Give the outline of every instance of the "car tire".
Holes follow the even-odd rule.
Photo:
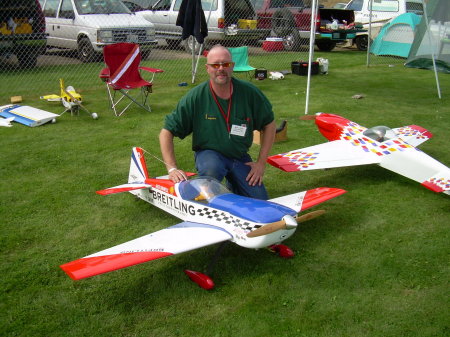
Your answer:
[[[316,40],[316,44],[320,51],[330,52],[331,51],[336,47],[336,42],[333,41],[329,39],[323,39],[319,40]]]
[[[283,36],[282,35],[283,41],[283,46],[285,50],[290,51],[299,51],[301,48],[302,44],[306,43],[307,39],[304,39],[304,41],[301,39],[299,31],[295,28],[294,28],[287,34]]]
[[[360,35],[362,36],[357,36],[355,39],[355,43],[358,50],[363,51],[367,51],[368,43],[368,36],[366,35]]]
[[[282,37],[288,35],[296,26],[295,19],[292,13],[287,9],[283,8],[275,12],[272,17],[272,27],[271,27],[273,31],[277,36]]]
[[[18,60],[19,66],[24,69],[31,69],[35,67],[36,67],[38,54],[37,55],[31,51],[27,50],[22,50],[17,52],[16,56]]]
[[[88,38],[82,38],[78,43],[78,57],[83,63],[87,63],[94,62],[96,59],[96,54],[93,48],[91,43]]]
[[[171,49],[177,49],[179,48],[181,43],[181,39],[166,39],[166,42],[170,50]]]

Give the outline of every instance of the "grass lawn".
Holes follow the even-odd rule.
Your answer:
[[[66,113],[53,124],[32,128],[17,124],[10,128],[0,128],[0,170],[1,264],[0,336],[137,336],[141,337],[204,336],[303,336],[307,337],[338,336],[449,336],[449,242],[450,196],[431,192],[413,181],[376,166],[362,166],[319,171],[286,173],[267,166],[265,182],[271,198],[322,186],[343,188],[349,192],[324,204],[327,214],[302,225],[291,239],[284,242],[296,251],[295,259],[284,260],[265,250],[254,251],[230,244],[218,263],[214,277],[217,289],[207,292],[191,282],[183,273],[183,269],[204,270],[215,250],[214,246],[75,282],[59,270],[59,265],[177,223],[177,219],[127,194],[100,197],[94,191],[127,182],[131,146],[140,146],[160,158],[158,135],[165,116],[191,86],[178,87],[179,80],[163,77],[155,82],[151,113],[136,108],[118,118],[108,111],[105,88],[88,80],[80,84],[86,107],[101,117],[96,121],[82,111],[78,117]],[[309,112],[336,113],[367,127],[378,125],[394,127],[417,124],[431,131],[435,136],[419,148],[450,166],[450,75],[440,75],[443,98],[438,100],[432,71],[405,68],[400,65],[366,68],[363,52],[316,53],[330,60],[330,75],[313,76]],[[273,102],[277,123],[288,120],[288,140],[273,145],[272,154],[325,142],[313,122],[298,120],[305,110],[306,77],[290,75],[281,81],[253,81]],[[60,114],[63,106],[35,99],[37,86],[58,88],[53,67],[50,71],[29,72],[30,85],[16,84],[13,73],[2,74],[2,104],[7,104],[6,98],[19,93],[28,99],[22,103]],[[195,171],[189,139],[175,141],[179,166],[188,171]],[[150,175],[165,175],[165,167],[159,162],[148,157]],[[67,78],[81,66],[60,67],[58,75]],[[275,70],[280,54],[260,56]],[[260,147],[254,144],[250,152],[256,156]],[[151,66],[165,68],[165,60]],[[363,99],[352,99],[355,94],[365,95]],[[203,73],[197,80],[206,79]]]

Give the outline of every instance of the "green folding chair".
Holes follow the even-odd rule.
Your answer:
[[[251,79],[253,78],[251,72],[257,69],[249,65],[248,56],[248,48],[247,46],[243,46],[241,47],[232,47],[228,48],[231,54],[232,58],[232,60],[235,64],[234,68],[234,72],[246,72],[250,78]]]

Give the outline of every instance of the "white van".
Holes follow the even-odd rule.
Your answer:
[[[249,0],[202,0],[201,2],[208,28],[208,35],[205,40],[205,44],[222,43],[232,40],[238,40],[243,41],[247,40],[256,41],[268,35],[269,31],[257,29],[257,17],[254,8]],[[181,5],[182,0],[159,0],[147,10],[136,12],[136,14],[140,15],[155,25],[156,35],[158,39],[165,39],[169,46],[176,47],[181,44],[182,27],[176,26],[176,22]],[[191,52],[193,43],[193,39],[191,35],[184,43],[186,51]]]
[[[371,35],[372,40],[377,36],[383,25],[393,18],[406,12],[414,13],[419,15],[423,15],[423,9],[422,0],[351,0],[344,9],[354,10],[355,16],[355,22],[362,23],[364,28],[369,30],[370,8],[372,2]],[[358,33],[352,42],[356,45],[358,49],[363,51],[367,50],[368,40],[368,33]]]
[[[142,57],[146,58],[150,52],[152,46],[157,44],[154,25],[133,13],[119,0],[39,0],[44,11],[46,23],[47,43],[47,48],[56,48],[77,50],[79,59],[84,62],[95,61],[102,52],[102,47],[108,44],[123,42],[140,43]]]

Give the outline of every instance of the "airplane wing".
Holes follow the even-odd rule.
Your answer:
[[[403,149],[405,151],[397,151],[392,153],[388,156],[383,156],[380,166],[402,175],[420,183],[429,189],[435,192],[443,192],[450,195],[450,168],[418,149],[413,147]]]
[[[113,187],[98,191],[95,193],[102,195],[106,195],[124,192],[127,192],[140,189],[150,188],[153,187],[149,184],[143,183],[126,183],[128,184],[124,184]]]
[[[302,192],[271,199],[269,201],[288,207],[294,210],[298,213],[302,211],[326,201],[333,198],[346,193],[346,191],[338,188],[319,187],[319,188],[314,189]]]
[[[271,156],[266,160],[271,165],[287,172],[340,167],[370,164],[378,164],[381,158],[376,153],[370,143],[364,144],[359,141],[357,144],[346,140],[337,140],[296,150],[281,154]]]
[[[397,135],[400,138],[407,143],[415,147],[421,144],[429,139],[433,137],[432,133],[422,127],[415,125],[411,125],[393,129],[392,129]]]
[[[172,255],[182,253],[209,245],[232,239],[233,237],[230,233],[221,228],[205,224],[189,222],[183,222],[178,224],[127,242],[82,258],[59,266],[74,280],[77,280],[109,272],[137,264],[166,257]]]
[[[40,96],[40,99],[43,99],[49,101],[61,101],[62,97],[55,94],[49,94],[51,95]]]

